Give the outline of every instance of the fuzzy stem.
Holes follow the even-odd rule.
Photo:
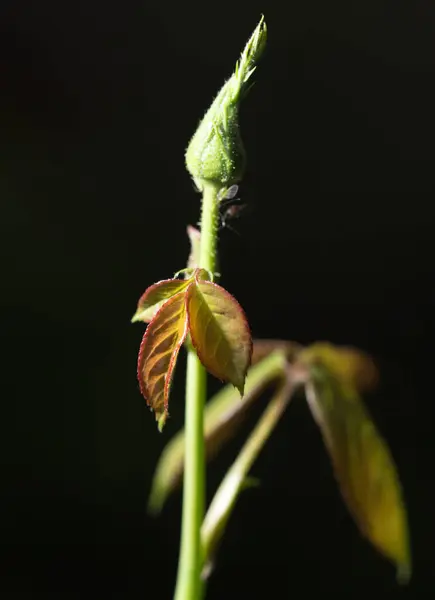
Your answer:
[[[206,381],[206,372],[194,351],[190,349],[187,361],[185,424],[185,461],[183,491],[183,506],[179,563],[174,600],[201,600],[203,589],[203,583],[201,579],[201,573],[203,566],[203,557],[201,541],[201,527],[204,515],[205,499],[205,461],[204,438],[204,408],[207,390]],[[201,232],[200,267],[214,274],[216,266],[216,255],[218,220],[218,187],[205,183],[203,190]]]
[[[201,229],[200,264],[201,268],[205,269],[214,274],[216,267],[216,256],[218,224],[219,221],[218,196],[219,187],[204,181],[202,205]]]

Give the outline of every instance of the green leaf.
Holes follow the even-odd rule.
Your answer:
[[[223,381],[232,383],[243,397],[244,384],[252,353],[252,341],[248,323],[241,307],[234,298],[222,287],[214,283],[196,278],[196,284],[189,287],[187,294],[187,310],[191,340],[202,363],[211,374]]]
[[[378,381],[378,373],[372,358],[360,350],[352,347],[343,346],[337,347],[327,342],[316,342],[316,343],[304,349],[302,357],[304,362],[313,365],[318,364],[326,368],[337,379],[354,387],[360,391],[368,391],[374,389]]]
[[[399,581],[406,582],[411,573],[411,564],[407,518],[400,483],[390,451],[375,426],[358,393],[356,386],[357,374],[366,371],[362,366],[366,357],[360,356],[362,363],[358,366],[358,353],[349,354],[349,350],[336,350],[330,345],[322,344],[316,349],[310,347],[302,358],[310,369],[311,380],[306,386],[307,399],[312,413],[321,430],[327,448],[331,457],[336,477],[344,499],[362,534],[384,555],[397,565]]]
[[[165,301],[184,289],[188,286],[189,281],[177,279],[166,279],[149,286],[139,300],[136,312],[132,319],[132,322],[142,321],[147,323],[151,321],[154,316],[161,307]]]
[[[184,341],[188,330],[188,323],[185,304],[185,292],[181,291],[164,303],[147,327],[139,352],[137,373],[141,391],[148,404],[155,413],[161,431],[168,415],[168,403],[171,381],[180,348]]]
[[[269,386],[279,384],[285,376],[287,364],[284,352],[276,351],[250,369],[247,376],[245,394],[241,401],[236,390],[232,385],[225,386],[206,404],[204,416],[204,432],[207,460],[216,456],[225,443],[235,435],[249,410]],[[169,495],[177,488],[181,481],[183,473],[184,453],[184,430],[172,438],[165,448],[161,456],[154,475],[148,507],[149,512],[153,514],[159,513]]]

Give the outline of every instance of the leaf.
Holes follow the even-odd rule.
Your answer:
[[[187,334],[188,324],[185,303],[185,292],[181,291],[165,302],[148,325],[140,347],[137,371],[141,391],[148,404],[154,412],[159,423],[159,429],[163,429],[168,413],[168,401],[171,381],[179,351]]]
[[[300,345],[295,342],[271,339],[255,339],[253,342],[253,350],[251,362],[252,366],[273,352],[280,350],[284,352],[287,358],[290,363],[294,362],[302,348]]]
[[[355,348],[342,346],[338,348],[327,342],[318,342],[303,350],[303,360],[313,365],[318,364],[322,365],[339,380],[347,382],[355,387],[360,391],[368,391],[373,389],[376,385],[378,381],[378,372],[371,357],[360,350]]]
[[[190,224],[187,228],[187,231],[191,246],[191,251],[188,259],[187,268],[190,269],[194,269],[199,266],[200,256],[200,247],[201,235],[200,231],[192,226]]]
[[[237,401],[238,392],[230,385],[223,388],[206,404],[204,415],[204,432],[207,460],[216,456],[224,444],[235,435],[249,410],[260,397],[266,389],[281,382],[285,376],[286,370],[286,357],[282,352],[276,351],[249,370],[246,382],[245,394],[242,401]],[[154,476],[148,506],[149,512],[153,514],[160,512],[167,498],[178,486],[182,478],[184,463],[184,445],[185,433],[182,429],[178,434],[173,437],[166,446],[159,460]]]
[[[233,297],[225,289],[214,283],[200,280],[196,277],[196,283],[190,286],[187,293],[187,309],[191,339],[200,360],[208,371],[221,380],[232,383],[243,397],[244,384],[252,353],[252,340],[248,324],[242,308]]]
[[[189,283],[190,282],[178,279],[166,279],[149,286],[139,300],[136,312],[132,319],[132,322],[136,322],[141,321],[146,322],[150,322],[163,303],[171,297],[186,288]]]
[[[329,346],[327,360],[321,365],[320,352],[315,363],[310,366],[311,382],[306,385],[307,400],[312,413],[320,428],[327,448],[331,457],[335,474],[345,501],[362,534],[383,554],[397,565],[399,581],[405,582],[409,579],[411,571],[411,562],[409,545],[407,519],[400,484],[394,463],[388,447],[377,430],[356,390],[355,382],[349,375],[352,371],[346,361],[339,368],[340,358],[340,350],[333,357],[333,347]],[[315,357],[311,347],[311,360]],[[327,357],[323,348],[323,359]],[[328,369],[333,363],[334,369]]]

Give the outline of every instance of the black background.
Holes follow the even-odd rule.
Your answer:
[[[137,351],[144,327],[129,324],[139,295],[149,285],[183,267],[189,250],[184,227],[198,221],[200,201],[184,168],[183,152],[197,123],[227,75],[263,11],[269,27],[268,49],[255,76],[257,83],[242,108],[241,126],[250,164],[240,193],[252,209],[237,225],[240,237],[223,230],[221,240],[222,283],[245,307],[255,337],[294,339],[306,343],[319,339],[360,346],[375,357],[383,372],[379,390],[368,402],[380,428],[389,441],[401,474],[410,513],[415,576],[407,589],[396,586],[393,569],[360,538],[339,497],[319,435],[304,403],[293,403],[253,469],[263,485],[242,495],[230,525],[209,590],[208,598],[305,597],[320,593],[415,598],[434,591],[433,389],[432,382],[435,290],[432,265],[435,138],[434,6],[426,0],[400,4],[389,0],[277,2],[162,3],[42,0],[15,2],[2,1],[0,9],[0,208],[3,469],[1,525],[2,567],[1,586],[4,598],[172,598],[179,542],[180,494],[172,497],[159,520],[147,519],[145,507],[154,466],[166,441],[181,427],[183,416],[183,368],[179,367],[171,400],[171,419],[161,436],[139,393],[135,372]],[[211,466],[209,484],[211,493],[242,442],[240,438]]]

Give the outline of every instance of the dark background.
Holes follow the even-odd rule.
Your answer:
[[[433,278],[435,93],[434,6],[426,0],[404,3],[388,0],[278,2],[162,3],[47,0],[2,2],[0,7],[0,209],[2,380],[2,433],[1,588],[4,598],[172,598],[178,552],[180,495],[173,496],[159,520],[148,519],[144,511],[154,466],[165,443],[181,427],[183,416],[183,368],[179,367],[171,400],[171,420],[161,436],[138,390],[135,373],[137,352],[144,327],[129,324],[139,295],[149,285],[183,267],[189,250],[184,227],[198,221],[200,201],[184,168],[183,152],[200,118],[230,70],[263,11],[269,28],[268,49],[255,77],[257,84],[242,108],[241,125],[250,164],[240,193],[253,209],[236,225],[241,235],[221,232],[222,282],[245,307],[255,337],[294,339],[306,343],[319,339],[359,346],[374,355],[383,372],[379,392],[367,401],[398,463],[409,508],[414,558],[414,577],[408,589],[396,586],[393,569],[360,538],[339,497],[319,435],[303,402],[293,404],[252,470],[263,485],[241,496],[209,586],[209,598],[304,597],[342,592],[353,599],[376,593],[386,598],[416,598],[435,590],[432,387],[435,287]],[[241,443],[239,439],[211,467],[209,483],[212,492]]]

